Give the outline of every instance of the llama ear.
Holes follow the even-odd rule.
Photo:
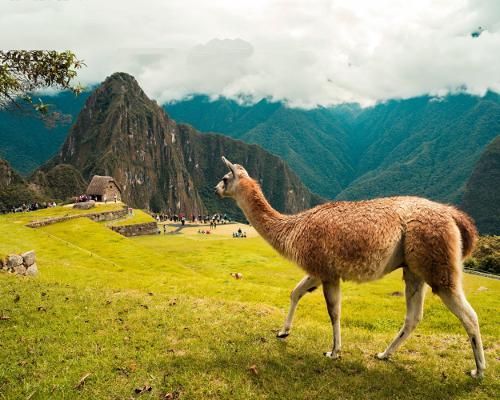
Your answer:
[[[233,174],[234,177],[237,177],[237,170],[234,164],[233,164],[223,156],[222,155],[222,159],[223,161]]]

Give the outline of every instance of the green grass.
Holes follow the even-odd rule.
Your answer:
[[[107,225],[111,226],[122,226],[138,224],[150,222],[154,222],[155,221],[153,217],[145,212],[141,210],[134,210],[132,215],[130,216],[127,215],[125,218],[115,221],[113,221]]]
[[[12,213],[1,216],[3,222],[11,222],[19,224],[26,224],[30,222],[53,218],[56,218],[75,215],[82,215],[110,211],[122,210],[123,204],[111,203],[109,204],[98,204],[93,208],[86,210],[75,209],[70,206],[67,207],[63,206],[59,206],[51,208],[48,208],[32,212]]]
[[[392,360],[387,362],[375,360],[373,355],[384,348],[397,332],[404,318],[404,298],[391,296],[391,292],[404,290],[400,271],[396,272],[377,282],[361,285],[345,282],[343,286],[343,358],[335,361],[324,358],[322,352],[330,349],[331,329],[320,290],[307,295],[300,304],[291,336],[284,342],[274,339],[275,332],[281,327],[288,305],[289,292],[304,274],[280,256],[259,238],[236,240],[216,235],[162,235],[129,239],[116,234],[101,224],[82,218],[35,229],[27,228],[14,216],[0,216],[0,255],[36,249],[40,276],[27,279],[0,272],[0,315],[11,317],[0,321],[0,399],[32,398],[101,399],[135,398],[134,388],[149,384],[153,390],[138,397],[157,399],[168,393],[179,392],[182,399],[328,399],[332,398],[349,399],[424,399],[428,398],[485,399],[497,397],[499,390],[500,356],[499,333],[500,281],[465,275],[465,287],[469,300],[479,314],[488,365],[485,379],[479,383],[463,373],[473,368],[473,357],[464,330],[433,294],[427,296],[424,320]],[[81,388],[74,388],[85,373],[91,373]],[[245,279],[233,280],[230,272],[241,272]],[[250,369],[255,364],[257,375]]]

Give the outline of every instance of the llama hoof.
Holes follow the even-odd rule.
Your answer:
[[[470,372],[471,377],[478,379],[482,379],[484,376],[484,372],[481,370],[479,371],[476,369],[472,370]]]
[[[325,357],[333,359],[337,359],[341,358],[341,357],[340,353],[336,352],[328,351],[330,352],[325,352],[323,353]]]
[[[288,337],[289,336],[289,332],[287,331],[281,331],[277,333],[276,337],[280,339],[284,339]]]
[[[389,354],[388,356],[385,352],[381,352],[376,355],[376,358],[380,360],[385,360],[389,358]]]

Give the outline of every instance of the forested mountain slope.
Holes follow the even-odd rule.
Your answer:
[[[67,123],[59,123],[52,127],[48,127],[41,119],[34,116],[28,116],[24,113],[19,111],[6,111],[0,110],[0,157],[8,160],[14,169],[23,174],[29,174],[55,154],[66,137],[74,120],[83,107],[90,92],[84,92],[78,96],[67,92],[63,92],[53,96],[34,96],[35,103],[40,98],[45,103],[50,105],[48,110],[59,112],[69,117]]]
[[[500,134],[488,145],[478,161],[470,178],[467,183],[462,203],[462,207],[474,218],[479,229],[483,234],[500,235]]]
[[[222,98],[214,101],[202,96],[196,96],[191,99],[166,105],[168,111],[174,119],[189,123],[202,131],[218,131],[251,143],[256,143],[286,159],[308,186],[318,193],[329,198],[358,199],[399,194],[415,194],[447,202],[459,203],[466,183],[475,163],[486,146],[500,131],[500,96],[491,92],[482,97],[460,94],[437,98],[426,96],[404,100],[394,100],[364,109],[354,105],[347,105],[309,110],[287,108],[284,104],[264,100],[254,105],[241,105],[234,101]]]

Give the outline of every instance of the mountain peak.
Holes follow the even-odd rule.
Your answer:
[[[135,77],[125,72],[116,72],[109,76],[108,76],[102,84],[104,86],[109,85],[116,82],[117,83],[132,85],[139,87],[139,85]]]
[[[123,199],[132,206],[165,211],[204,214],[208,211],[225,210],[233,215],[241,215],[235,205],[215,198],[212,188],[227,171],[223,163],[218,161],[223,154],[232,154],[236,161],[242,162],[255,179],[265,177],[262,188],[278,211],[296,212],[322,201],[306,189],[285,163],[256,145],[250,145],[218,135],[201,135],[189,126],[179,125],[167,117],[163,109],[146,96],[133,77],[125,73],[115,73],[109,77],[94,92],[79,115],[58,155],[42,169],[49,169],[58,164],[68,164],[74,167],[88,180],[94,175],[108,175],[113,177],[122,189]]]
[[[124,97],[138,97],[142,100],[149,100],[137,81],[132,75],[124,72],[116,72],[106,78],[102,84],[98,88],[95,92],[94,95],[98,97],[103,96],[111,100]]]

